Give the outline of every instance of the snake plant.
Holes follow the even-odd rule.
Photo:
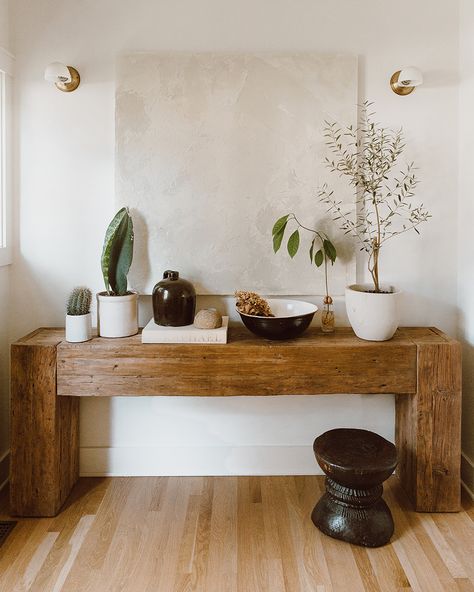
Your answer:
[[[127,277],[133,258],[133,244],[134,240],[133,223],[128,208],[124,207],[117,212],[108,227],[105,236],[101,260],[102,272],[106,290],[108,295],[115,296],[121,296],[127,294]]]

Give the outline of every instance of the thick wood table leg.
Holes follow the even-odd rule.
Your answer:
[[[417,342],[417,392],[414,396],[408,395],[397,395],[396,406],[396,441],[399,457],[398,474],[403,487],[413,501],[416,510],[422,512],[448,512],[460,510],[461,409],[461,349],[459,343],[434,330],[432,337],[423,339]]]
[[[53,332],[45,339],[37,331],[11,346],[11,457],[10,496],[11,514],[19,516],[53,516],[57,514],[78,478],[79,468],[79,400],[72,397],[57,397],[56,392],[56,353],[58,338]]]

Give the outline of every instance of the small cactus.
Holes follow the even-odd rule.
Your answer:
[[[92,293],[90,289],[86,287],[75,287],[70,294],[67,303],[67,314],[70,315],[75,316],[88,314],[90,311],[91,302],[92,298]]]

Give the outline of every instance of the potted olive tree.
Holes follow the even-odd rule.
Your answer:
[[[66,312],[65,335],[66,341],[71,342],[84,342],[90,340],[92,336],[92,327],[90,310],[92,298],[92,293],[90,289],[86,287],[75,287],[71,292],[67,301]]]
[[[372,280],[372,284],[356,284],[346,287],[346,306],[349,320],[357,336],[365,340],[381,341],[391,339],[398,326],[398,302],[399,292],[396,288],[380,283],[380,257],[382,249],[388,241],[412,230],[419,234],[418,226],[432,217],[423,205],[414,203],[414,192],[418,182],[413,163],[400,166],[399,161],[405,147],[403,132],[384,127],[374,120],[374,113],[370,113],[371,103],[366,102],[362,107],[361,116],[358,126],[341,127],[338,123],[326,123],[325,132],[326,144],[333,155],[325,160],[330,171],[346,177],[356,193],[357,213],[354,221],[351,213],[346,211],[331,189],[325,184],[319,191],[319,197],[326,205],[344,234],[353,236],[367,255],[368,270]]]
[[[107,228],[102,252],[101,265],[106,290],[97,294],[98,306],[98,323],[99,335],[105,337],[124,337],[136,334],[138,330],[138,294],[128,289],[128,282],[127,277],[133,258],[133,243],[134,239],[133,224],[128,208],[124,207],[118,211]]]

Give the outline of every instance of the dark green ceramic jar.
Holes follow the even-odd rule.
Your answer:
[[[181,326],[191,325],[194,320],[196,301],[196,295],[194,287],[189,281],[180,278],[178,271],[166,270],[163,275],[163,279],[155,285],[152,296],[154,319],[155,323],[159,325],[176,327]]]

